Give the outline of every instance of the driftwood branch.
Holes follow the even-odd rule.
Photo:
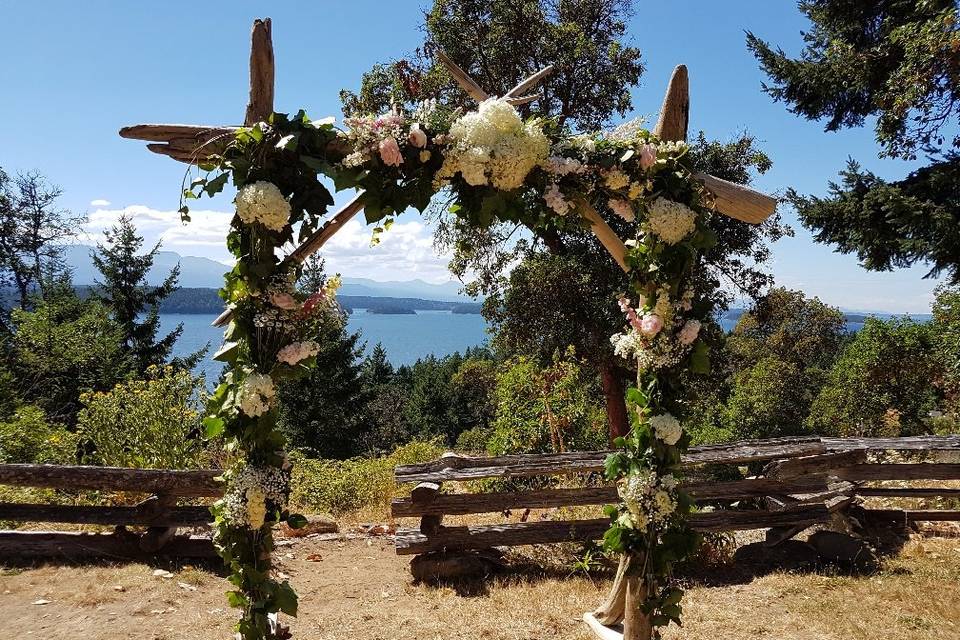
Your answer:
[[[244,121],[248,126],[267,119],[274,112],[274,90],[275,68],[272,40],[272,24],[270,18],[254,20],[251,36],[250,71],[250,93]]]
[[[437,58],[447,69],[456,82],[463,88],[465,92],[478,102],[482,102],[490,97],[472,78],[441,50],[437,50],[435,54]]]
[[[687,69],[685,65],[678,65],[674,70],[665,94],[658,120],[652,132],[664,141],[685,141],[687,137],[690,102],[689,97],[689,85]]]
[[[594,234],[618,264],[625,272],[629,271],[626,261],[626,246],[609,225],[603,219],[593,206],[582,198],[577,198],[574,203],[575,207],[581,216],[588,221]]]
[[[777,199],[742,185],[734,183],[703,173],[696,173],[693,177],[701,182],[713,198],[712,207],[717,211],[732,218],[753,224],[759,224],[768,218],[776,211]]]
[[[505,98],[519,98],[526,92],[541,83],[547,77],[553,73],[554,69],[553,65],[550,65],[529,76],[523,80],[505,94]]]

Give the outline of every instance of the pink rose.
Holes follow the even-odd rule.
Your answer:
[[[649,168],[655,163],[657,156],[657,149],[655,145],[649,144],[643,144],[639,150],[639,163],[641,168],[645,170]]]
[[[280,309],[287,310],[292,310],[297,309],[299,305],[295,298],[290,293],[276,293],[271,295],[270,300],[272,305]]]
[[[382,140],[379,144],[379,151],[382,161],[388,166],[400,166],[403,162],[403,158],[397,140],[391,136]]]
[[[663,320],[656,314],[651,313],[649,314],[645,314],[640,321],[639,331],[646,336],[651,338],[657,335],[663,327]]]
[[[690,345],[696,340],[701,329],[701,323],[697,320],[693,319],[688,321],[687,321],[681,330],[678,336],[679,341],[684,345]]]
[[[409,143],[416,148],[422,148],[426,146],[427,142],[427,137],[425,132],[420,128],[418,124],[415,124],[411,126],[408,138]]]

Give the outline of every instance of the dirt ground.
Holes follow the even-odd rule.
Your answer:
[[[544,639],[585,640],[590,637],[580,617],[603,599],[610,581],[562,572],[519,571],[481,581],[447,587],[413,583],[408,568],[409,558],[397,556],[387,537],[337,541],[299,540],[279,548],[279,571],[288,576],[300,595],[300,616],[291,622],[295,638],[322,640]],[[960,539],[929,538],[912,540],[874,576],[852,577],[827,573],[747,575],[740,566],[721,569],[691,585],[684,602],[685,628],[671,628],[664,636],[670,640],[868,640],[896,637],[900,640],[960,639]],[[235,614],[225,604],[226,579],[210,570],[188,566],[143,564],[66,566],[50,565],[8,569],[0,573],[0,627],[3,638],[199,640],[229,638]],[[168,570],[173,576],[154,575],[158,569]]]

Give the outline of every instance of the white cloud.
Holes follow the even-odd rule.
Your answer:
[[[365,226],[357,218],[347,223],[324,247],[321,254],[326,260],[327,271],[354,277],[365,277],[377,280],[404,280],[419,279],[436,283],[449,281],[451,277],[446,267],[450,256],[438,255],[433,248],[433,229],[419,221],[398,222],[382,235],[380,244],[371,247],[372,226]],[[229,264],[232,260],[224,245],[233,213],[210,210],[191,210],[189,223],[183,224],[177,211],[161,211],[142,205],[133,205],[120,209],[100,208],[90,213],[82,234],[82,242],[93,244],[103,240],[103,231],[115,225],[121,215],[129,215],[148,246],[160,241],[163,249],[187,256],[202,256]]]
[[[103,199],[95,199],[90,202],[90,206],[97,207],[108,207],[111,203],[110,201]]]

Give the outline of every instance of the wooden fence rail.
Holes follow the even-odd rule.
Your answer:
[[[691,473],[704,465],[740,465],[767,462],[763,476],[729,481],[688,480],[681,486],[698,502],[726,506],[743,501],[747,508],[722,508],[709,512],[698,512],[691,517],[691,527],[701,531],[771,528],[781,532],[770,539],[778,544],[814,524],[828,523],[861,496],[908,497],[960,497],[960,489],[945,487],[900,488],[860,486],[865,481],[900,480],[960,480],[960,464],[937,462],[890,463],[871,461],[871,455],[894,451],[906,454],[938,454],[960,451],[960,436],[862,439],[804,437],[751,441],[692,448],[684,455],[681,466]],[[588,474],[601,470],[608,451],[478,457],[449,453],[434,462],[397,466],[394,477],[398,483],[418,483],[409,497],[393,499],[392,514],[396,517],[420,517],[420,527],[400,529],[395,537],[398,555],[592,539],[599,539],[610,524],[607,519],[519,522],[465,526],[442,526],[444,516],[505,512],[517,509],[546,509],[611,504],[618,502],[617,489],[611,485],[597,486],[588,481],[587,486],[473,493],[441,493],[443,482],[467,482],[479,479]],[[901,510],[868,510],[869,517],[907,522],[947,520],[960,520],[960,511]]]
[[[0,520],[115,526],[114,532],[109,534],[41,531],[0,531],[0,556],[21,559],[40,557],[92,557],[137,558],[165,555],[184,557],[212,557],[216,555],[210,536],[177,535],[177,528],[208,528],[212,518],[208,507],[200,505],[177,505],[178,498],[207,498],[223,495],[218,470],[193,470],[135,469],[87,466],[65,466],[22,464],[1,464],[0,469],[0,484],[25,487],[40,487],[64,490],[92,490],[149,495],[135,506],[72,505],[0,503]],[[129,526],[146,527],[146,532],[138,533],[127,530]]]

